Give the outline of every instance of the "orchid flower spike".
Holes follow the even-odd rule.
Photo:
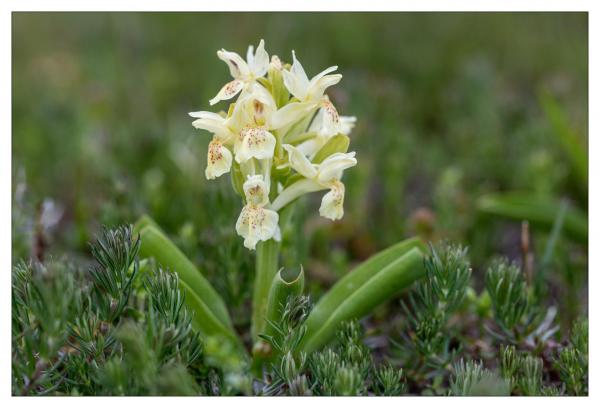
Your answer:
[[[206,111],[191,112],[193,126],[213,134],[208,146],[205,176],[209,181],[230,172],[234,188],[243,198],[244,203],[235,226],[237,234],[241,236],[245,247],[253,251],[260,241],[280,240],[279,212],[303,194],[325,190],[319,210],[320,215],[332,220],[343,218],[345,187],[341,180],[343,171],[357,164],[354,152],[346,153],[348,136],[357,118],[340,116],[324,91],[338,83],[342,76],[333,72],[338,68],[333,65],[309,80],[294,52],[291,68],[274,55],[270,59],[261,40],[257,48],[249,47],[246,60],[235,53],[224,50],[218,51],[218,57],[228,65],[233,79],[210,101],[211,105],[222,100],[232,100],[226,112],[217,113]],[[339,132],[346,136],[340,138]]]

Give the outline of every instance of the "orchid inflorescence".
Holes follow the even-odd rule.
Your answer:
[[[357,118],[339,116],[337,110],[325,93],[326,89],[340,81],[343,75],[331,73],[337,70],[337,66],[329,67],[309,80],[294,51],[292,65],[285,64],[274,54],[270,60],[262,39],[256,50],[251,45],[248,49],[246,62],[239,54],[221,49],[216,55],[228,65],[233,80],[223,86],[216,96],[210,100],[210,105],[239,96],[229,107],[227,112],[218,113],[203,111],[189,113],[194,119],[193,126],[214,133],[208,147],[206,179],[214,179],[230,171],[234,188],[242,197],[244,204],[236,224],[236,232],[244,238],[244,245],[253,251],[259,241],[280,240],[279,212],[303,194],[324,190],[330,190],[323,196],[319,212],[321,216],[333,220],[342,219],[345,188],[341,180],[343,171],[357,164],[354,152],[347,153],[349,142],[348,136]]]

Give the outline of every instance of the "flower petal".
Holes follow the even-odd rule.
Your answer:
[[[230,171],[232,160],[232,153],[217,139],[213,139],[209,144],[207,158],[207,166],[205,172],[206,179],[214,179]]]
[[[342,74],[334,74],[332,75],[327,75],[323,77],[311,84],[307,97],[312,100],[318,100],[323,97],[325,90],[329,87],[339,83],[342,78]]]
[[[309,91],[310,83],[302,66],[297,59],[294,50],[293,52],[293,64],[290,71],[284,70],[282,71],[283,75],[284,83],[286,87],[292,95],[301,100],[305,99]]]
[[[299,120],[306,115],[310,114],[318,105],[312,102],[293,102],[286,105],[274,113],[271,118],[271,129],[280,129]]]
[[[239,54],[221,49],[223,50],[217,51],[217,55],[219,59],[223,60],[228,66],[230,71],[231,76],[235,79],[243,79],[249,76],[250,71],[248,65]]]
[[[323,118],[321,132],[325,135],[332,136],[340,132],[341,127],[340,118],[336,108],[329,100],[325,100],[322,105]]]
[[[249,204],[244,206],[236,223],[236,230],[238,234],[244,238],[244,246],[249,249],[254,250],[258,241],[266,241],[274,237],[277,231],[279,217],[277,212],[263,208],[259,206]]]
[[[271,94],[262,86],[257,83],[254,83],[247,87],[247,89],[239,99],[238,98],[237,104],[245,110],[245,114],[248,120],[253,120],[256,125],[261,126],[265,125],[269,127],[272,116],[277,109],[276,104]]]
[[[349,136],[352,130],[355,126],[357,118],[354,116],[340,116],[340,132],[345,135]]]
[[[192,117],[197,118],[192,124],[195,128],[200,129],[206,130],[214,134],[221,139],[227,139],[232,136],[231,132],[227,126],[227,119],[213,112],[200,111],[198,112],[192,112],[188,114]]]
[[[301,143],[296,146],[299,151],[306,157],[311,158],[327,143],[327,137],[320,136],[316,136],[312,138],[305,141]]]
[[[294,50],[292,51],[293,59],[293,63],[291,67],[291,71],[294,76],[296,76],[296,77],[299,82],[299,84],[305,88],[308,88],[309,82],[308,78],[303,67],[300,62],[297,58]]]
[[[293,146],[288,144],[284,144],[283,147],[288,153],[289,157],[289,162],[292,168],[298,172],[298,173],[307,178],[312,179],[317,175],[317,171],[313,165],[304,155],[300,150]]]
[[[345,185],[339,181],[332,184],[330,191],[323,196],[321,204],[319,211],[320,215],[331,220],[337,220],[342,218],[344,214],[343,203],[344,203]]]
[[[273,235],[273,239],[278,242],[281,242],[281,231],[279,226],[277,226],[277,227],[274,234]]]
[[[319,182],[327,184],[333,181],[341,179],[342,171],[357,164],[357,161],[355,157],[355,152],[351,152],[349,153],[335,153],[324,160],[319,167],[318,176]]]
[[[278,211],[304,194],[326,189],[327,188],[312,179],[302,179],[283,189],[271,204],[271,208],[276,211]]]
[[[271,58],[270,67],[279,71],[280,71],[283,69],[283,65],[280,59],[277,55],[272,55]]]
[[[264,40],[261,40],[257,48],[256,52],[248,61],[249,68],[252,74],[256,77],[260,77],[264,76],[267,71],[269,64],[269,58],[268,54],[265,49],[264,44]]]
[[[251,204],[259,206],[263,206],[267,204],[269,200],[269,190],[267,184],[266,184],[262,175],[251,175],[243,185],[243,188],[247,202]]]
[[[235,152],[235,158],[238,163],[245,162],[251,158],[262,159],[272,158],[273,157],[276,140],[273,135],[262,127],[245,127],[240,132],[238,140],[236,143]]]
[[[318,74],[310,80],[310,85],[313,85],[322,78],[326,75],[338,69],[338,66],[332,66],[327,68]]]
[[[236,95],[242,90],[244,86],[244,82],[235,78],[234,80],[224,85],[215,97],[210,100],[209,102],[211,106],[223,100],[228,100],[232,98]]]

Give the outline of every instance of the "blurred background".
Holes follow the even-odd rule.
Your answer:
[[[341,114],[359,117],[351,138],[360,165],[346,172],[345,218],[335,224],[318,216],[319,194],[299,205],[294,229],[285,235],[284,263],[304,263],[316,293],[339,278],[356,262],[406,237],[417,234],[430,241],[448,239],[469,246],[476,280],[480,279],[491,255],[503,255],[520,262],[522,245],[520,221],[487,215],[477,207],[482,195],[521,190],[535,197],[566,200],[571,208],[587,215],[587,182],[578,181],[561,134],[580,140],[587,157],[588,83],[588,19],[586,13],[367,13],[232,13],[13,13],[12,163],[13,175],[13,260],[68,255],[87,260],[89,242],[101,227],[135,222],[140,215],[148,212],[175,240],[185,253],[200,265],[234,309],[247,302],[252,274],[252,258],[233,229],[242,204],[225,177],[207,183],[204,172],[209,134],[194,129],[186,112],[210,109],[208,101],[230,77],[225,64],[216,58],[216,49],[225,48],[245,55],[246,47],[265,38],[267,51],[289,62],[294,48],[310,77],[331,65],[338,65],[344,79],[329,93]],[[548,282],[559,303],[568,304],[566,317],[587,310],[587,243],[561,236],[554,250]],[[542,257],[551,232],[533,225],[529,244],[535,259]]]

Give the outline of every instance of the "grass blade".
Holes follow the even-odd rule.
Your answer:
[[[492,194],[486,195],[479,198],[476,204],[478,211],[488,214],[516,220],[520,221],[525,220],[548,231],[551,230],[555,220],[561,211],[562,202],[555,199],[537,196],[529,193],[525,193],[509,192],[511,193]],[[582,244],[587,244],[588,238],[588,220],[586,215],[576,208],[570,207],[565,211],[563,228],[566,234],[572,239]]]

